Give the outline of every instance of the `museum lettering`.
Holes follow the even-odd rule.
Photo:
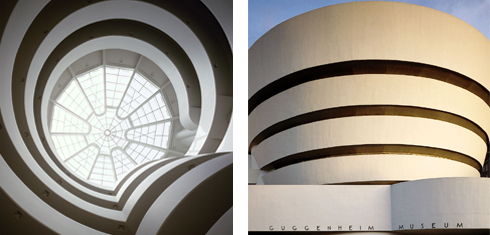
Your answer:
[[[311,226],[307,225],[303,226],[296,225],[288,226],[283,225],[275,228],[272,224],[268,227],[270,231],[350,231],[375,230],[374,226],[356,226],[352,225],[344,226],[323,226],[319,225],[315,226]],[[453,224],[447,223],[422,223],[416,224],[412,223],[407,225],[399,225],[397,230],[418,229],[431,229],[452,228],[464,228],[462,223],[457,223]]]
[[[400,225],[398,226],[398,230],[417,229],[432,229],[451,228],[463,228],[463,223],[457,223],[453,224],[447,223],[420,223],[418,224],[409,224],[408,226],[404,225]]]
[[[345,226],[323,226],[319,225],[315,226],[307,226],[309,225],[303,226],[295,226],[297,225],[289,226],[281,226],[277,229],[272,225],[268,227],[270,231],[335,231],[333,230],[342,231],[347,231],[351,230],[351,231],[355,230],[359,231],[360,230],[374,230],[374,226],[355,226],[351,225]]]

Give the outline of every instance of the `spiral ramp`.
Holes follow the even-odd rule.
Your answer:
[[[0,136],[1,140],[0,155],[0,234],[226,234],[232,230],[232,41],[232,1],[60,1],[21,1],[10,0],[0,2],[0,56],[2,63],[0,67]],[[168,146],[159,149],[166,155],[139,164],[110,187],[100,187],[78,177],[61,163],[53,146],[50,130],[55,96],[67,87],[69,79],[98,66],[116,66],[133,69],[158,86],[173,118],[169,119],[173,124],[169,134]]]

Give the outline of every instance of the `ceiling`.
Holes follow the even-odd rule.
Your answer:
[[[195,210],[200,212],[188,218],[188,223],[195,223],[191,232],[203,233],[231,229],[230,218],[232,209],[232,154],[224,152],[232,151],[232,2],[223,0],[187,1],[97,1],[93,0],[70,2],[59,0],[21,1],[9,0],[0,2],[0,60],[0,138],[2,142],[0,164],[0,233],[15,234],[35,233],[46,234],[58,233],[65,234],[146,234],[186,230],[177,221]],[[179,117],[173,132],[176,141],[172,147],[187,156],[164,159],[141,164],[113,189],[101,189],[80,181],[55,159],[47,137],[48,127],[47,117],[50,109],[50,100],[63,89],[73,76],[103,64],[135,68],[159,86],[170,80],[171,85],[163,90],[172,112]],[[166,205],[166,214],[155,221],[154,214],[162,212],[161,205]],[[205,220],[201,215],[206,212]]]

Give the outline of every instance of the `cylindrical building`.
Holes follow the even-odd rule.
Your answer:
[[[490,128],[490,110],[489,106],[490,68],[489,42],[479,31],[453,16],[427,8],[409,4],[378,2],[341,4],[312,11],[289,20],[272,29],[252,46],[249,53],[249,126],[249,147],[260,168],[264,170],[276,170],[263,177],[267,184],[322,184],[395,182],[435,177],[478,176],[484,161]]]
[[[490,44],[487,38],[477,30],[461,20],[442,12],[416,5],[388,2],[352,2],[317,9],[285,21],[261,37],[249,50],[249,152],[260,173],[258,184],[291,185],[342,185],[335,188],[320,188],[327,191],[310,199],[324,204],[324,199],[359,200],[347,192],[333,193],[347,185],[378,185],[391,190],[391,196],[384,195],[390,204],[385,215],[345,216],[347,223],[338,213],[350,208],[339,206],[318,212],[323,222],[334,219],[333,227],[346,230],[352,220],[358,223],[375,218],[376,230],[396,230],[406,222],[405,229],[413,222],[419,230],[424,228],[417,219],[427,215],[422,211],[419,217],[409,208],[398,210],[398,202],[418,204],[417,198],[393,198],[397,195],[409,195],[415,192],[399,193],[398,188],[413,186],[410,190],[419,190],[432,186],[414,186],[407,181],[430,179],[425,184],[437,186],[442,177],[474,177],[470,178],[452,178],[468,180],[467,184],[490,189],[488,179],[478,179],[486,156],[490,127]],[[298,189],[302,195],[319,193],[317,186],[249,186],[249,227],[251,231],[272,230],[260,221],[276,221],[272,228],[281,230],[283,222],[285,230],[296,231],[287,213],[264,202],[276,189],[282,192],[270,197],[276,200],[296,201],[292,195]],[[434,216],[429,219],[444,218],[433,223],[443,226],[447,218],[466,220],[464,214],[479,214],[473,228],[490,228],[488,208],[471,211],[428,209]],[[299,205],[290,216],[297,218],[316,216],[305,212]],[[446,193],[452,182],[445,181],[447,188],[434,192],[434,202],[444,202],[436,198]],[[359,209],[356,213],[379,207],[377,202],[367,200],[362,203],[374,203],[372,208]],[[411,215],[407,221],[398,219],[401,212]],[[470,194],[454,196],[469,201]],[[393,222],[385,224],[379,222],[386,219]],[[256,210],[269,211],[265,216]],[[488,205],[477,200],[475,205]],[[367,193],[364,187],[357,192]],[[363,230],[360,225],[353,230]],[[299,195],[297,201],[304,201]],[[449,212],[459,215],[449,216]]]

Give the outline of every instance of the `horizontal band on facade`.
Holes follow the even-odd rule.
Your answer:
[[[365,145],[359,145],[341,146],[326,148],[312,150],[298,153],[283,157],[264,166],[260,169],[268,171],[275,169],[277,169],[305,161],[334,157],[339,157],[357,155],[390,154],[417,155],[430,157],[434,157],[452,160],[467,164],[479,171],[481,171],[482,167],[480,163],[475,159],[467,155],[459,153],[454,151],[432,147],[412,145],[394,144],[367,144]]]
[[[480,173],[474,168],[466,164],[456,161],[434,157],[429,157],[421,155],[393,154],[371,154],[367,155],[353,155],[329,158],[325,158],[302,162],[287,166],[267,173],[263,175],[263,180],[264,184],[273,185],[318,185],[351,184],[358,185],[367,184],[367,182],[375,182],[374,184],[379,185],[383,182],[403,182],[430,178],[453,177],[479,177]]]
[[[249,146],[249,152],[251,152],[252,147],[256,146],[266,139],[278,133],[294,127],[318,121],[330,119],[357,116],[380,115],[401,116],[425,118],[448,122],[465,128],[473,132],[480,137],[485,143],[489,142],[488,136],[482,128],[468,119],[458,115],[443,111],[420,107],[391,105],[361,105],[357,106],[348,106],[324,109],[299,115],[277,123],[260,132],[251,142]]]
[[[390,185],[398,183],[404,182],[406,181],[359,181],[357,182],[352,182],[338,183],[326,184],[329,185]]]
[[[326,78],[339,76],[365,74],[391,74],[415,76],[429,78],[445,82],[467,90],[480,98],[490,107],[490,92],[483,86],[469,77],[454,71],[444,68],[432,65],[414,62],[390,60],[355,60],[322,65],[305,69],[289,74],[270,83],[262,88],[250,98],[248,103],[249,107],[249,114],[261,103],[279,93],[295,86],[311,81]]]

